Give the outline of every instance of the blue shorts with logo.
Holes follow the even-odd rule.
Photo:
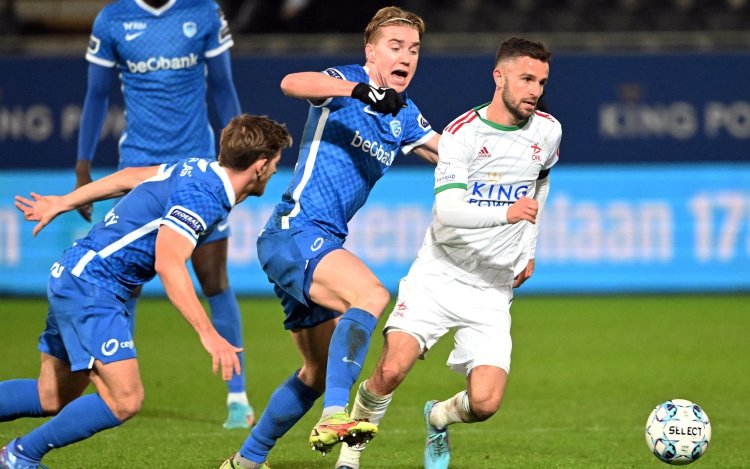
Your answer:
[[[91,369],[96,359],[106,363],[135,358],[136,353],[129,325],[130,320],[127,314],[123,301],[114,294],[97,286],[84,281],[70,274],[67,269],[56,263],[53,267],[48,282],[48,295],[49,307],[45,329],[40,336],[38,350],[71,364],[71,371]]]
[[[314,270],[322,258],[331,251],[343,248],[343,240],[330,234],[316,226],[309,225],[284,230],[278,229],[267,229],[262,232],[257,241],[257,253],[264,271],[273,285],[275,293],[281,300],[286,317],[284,324],[286,330],[311,328],[331,319],[338,317],[342,314],[328,309],[312,302],[308,296]]]

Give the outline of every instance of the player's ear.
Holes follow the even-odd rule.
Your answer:
[[[365,52],[367,61],[370,62],[374,61],[374,55],[375,55],[374,51],[374,47],[373,45],[368,43],[365,47]]]
[[[500,67],[498,65],[493,71],[493,79],[497,88],[500,88],[502,83],[502,71]]]

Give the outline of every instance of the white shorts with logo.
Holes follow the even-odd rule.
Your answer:
[[[433,273],[414,275],[414,268],[409,275],[401,280],[397,302],[385,325],[385,333],[396,330],[408,333],[417,339],[424,353],[428,351],[435,343],[451,329],[455,329],[454,346],[447,363],[450,368],[467,376],[474,367],[481,365],[497,366],[509,373],[512,344],[510,333],[511,320],[510,313],[513,292],[511,285],[482,288],[462,283],[439,273]]]

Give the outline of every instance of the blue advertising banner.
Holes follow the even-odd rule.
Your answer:
[[[568,163],[625,164],[644,162],[750,161],[750,99],[746,89],[750,76],[750,54],[561,54],[553,55],[549,82],[544,99],[545,106],[563,125],[562,157]],[[0,74],[0,169],[23,168],[72,168],[75,163],[78,131],[87,78],[87,62],[81,57],[51,58],[0,57],[0,69],[14,72]],[[494,57],[486,54],[433,55],[426,42],[417,73],[407,92],[438,132],[453,119],[470,108],[490,100],[493,92],[492,70]],[[292,72],[323,69],[329,66],[362,62],[362,56],[275,56],[259,55],[233,57],[233,73],[243,112],[268,116],[287,123],[298,145],[308,108],[306,101],[285,97],[278,86],[282,78]],[[108,113],[94,167],[115,167],[117,158],[117,141],[125,123],[118,80],[114,78]],[[292,167],[296,159],[296,147],[283,155],[282,165]],[[409,165],[411,159],[396,160],[396,165]]]
[[[702,292],[750,290],[750,164],[654,165],[611,166],[607,165],[566,166],[562,163],[551,172],[551,194],[542,218],[534,277],[522,287],[521,293]],[[431,217],[433,177],[430,169],[396,168],[379,182],[366,205],[353,219],[347,247],[362,258],[390,290],[395,291],[400,278],[406,273],[420,246]],[[84,234],[90,226],[76,213],[63,214],[35,238],[30,235],[34,223],[26,222],[13,206],[13,195],[34,191],[53,194],[65,193],[74,185],[71,171],[9,171],[0,173],[0,294],[44,294],[49,267],[74,240]],[[238,294],[273,294],[257,262],[255,240],[292,174],[282,169],[271,181],[263,198],[250,198],[231,212],[230,281]],[[97,203],[95,217],[101,218],[112,205],[107,201]],[[151,294],[162,294],[158,282],[152,282],[145,291]]]

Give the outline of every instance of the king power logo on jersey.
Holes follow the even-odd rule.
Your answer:
[[[356,148],[360,148],[363,152],[367,153],[378,161],[390,167],[395,157],[395,152],[393,151],[388,152],[384,149],[382,144],[376,141],[367,140],[357,131],[355,131],[355,135],[350,145]]]
[[[527,184],[515,185],[498,184],[482,182],[474,182],[470,190],[470,194],[469,203],[476,204],[479,206],[492,207],[513,204],[521,198],[527,195],[529,188]]]
[[[191,53],[187,56],[169,58],[165,57],[151,57],[143,61],[133,62],[127,59],[126,64],[131,73],[145,73],[154,72],[162,70],[177,70],[194,67],[198,65],[198,55]]]

